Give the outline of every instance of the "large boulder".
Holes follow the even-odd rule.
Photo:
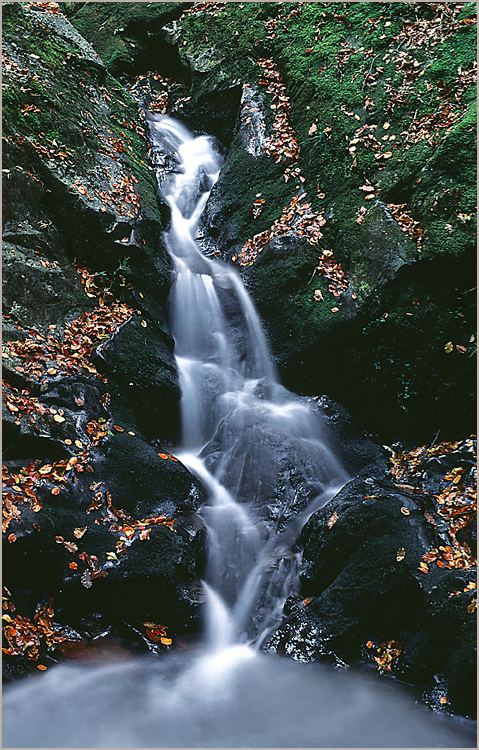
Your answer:
[[[454,710],[471,715],[475,710],[473,674],[475,670],[474,570],[468,565],[464,568],[424,563],[423,556],[440,545],[451,544],[442,517],[438,515],[433,493],[438,492],[439,478],[450,468],[451,460],[432,458],[424,468],[424,479],[420,486],[393,481],[384,460],[365,467],[360,476],[348,483],[334,499],[312,516],[304,528],[299,541],[303,551],[301,594],[305,601],[291,599],[288,605],[284,623],[273,636],[269,647],[303,661],[332,658],[341,663],[373,662],[374,656],[380,660],[389,644],[399,649],[399,658],[384,669],[422,689],[429,700],[439,699],[438,686],[447,694],[447,704]],[[471,456],[455,454],[451,459],[470,467]]]
[[[97,360],[102,370],[115,385],[112,395],[116,411],[129,421],[137,424],[145,435],[152,438],[167,434],[177,434],[176,426],[179,422],[179,404],[180,392],[177,375],[176,366],[171,354],[173,346],[171,334],[162,331],[155,321],[150,321],[145,328],[139,319],[129,319],[112,338],[101,345],[97,351]]]
[[[90,451],[88,470],[79,474],[72,471],[67,474],[58,494],[52,495],[51,488],[59,485],[52,474],[40,475],[34,491],[43,506],[40,510],[20,505],[21,516],[10,523],[8,531],[15,536],[4,549],[4,561],[8,574],[8,580],[17,602],[31,610],[47,594],[52,597],[64,621],[81,620],[97,612],[110,622],[152,620],[172,625],[178,630],[187,630],[196,622],[200,574],[202,569],[202,522],[195,512],[204,500],[203,490],[179,461],[149,444],[138,435],[114,432]],[[20,464],[11,460],[7,465],[8,473],[14,473]]]

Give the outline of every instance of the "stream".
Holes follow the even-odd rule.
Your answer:
[[[298,590],[301,555],[293,545],[306,520],[350,479],[328,442],[319,414],[312,402],[294,395],[280,385],[259,317],[235,269],[204,256],[195,238],[201,215],[221,168],[221,157],[211,137],[193,135],[175,119],[157,116],[150,121],[151,138],[157,153],[168,155],[171,169],[159,173],[159,187],[171,211],[171,224],[164,238],[174,265],[170,320],[181,387],[182,439],[175,454],[204,485],[209,499],[200,512],[207,529],[207,563],[205,577],[205,633],[200,645],[188,653],[136,658],[103,666],[62,665],[6,688],[4,695],[4,745],[16,747],[474,747],[473,723],[429,711],[395,682],[316,664],[302,664],[260,651],[281,621],[285,599]],[[301,476],[299,493],[285,481],[280,504],[273,502],[286,450]]]

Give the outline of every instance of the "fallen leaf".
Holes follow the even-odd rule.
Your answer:
[[[410,511],[407,507],[403,506],[404,507],[401,507],[400,511],[403,515],[408,516],[410,515]]]
[[[63,423],[65,420],[66,419],[62,416],[58,414],[55,414],[53,418],[54,418],[54,422],[55,421],[58,423]]]
[[[73,554],[78,551],[78,547],[74,542],[64,541],[63,545],[67,551]]]
[[[75,538],[80,539],[84,536],[87,530],[87,526],[83,527],[78,527],[73,530],[73,535],[74,533]]]
[[[339,518],[338,512],[334,511],[332,515],[330,517],[327,522],[327,526],[329,530],[330,529],[335,525]]]
[[[397,551],[396,555],[396,559],[399,563],[400,562],[405,559],[406,554],[406,550],[403,548],[399,548]]]
[[[93,584],[91,574],[89,570],[85,570],[82,575],[81,578],[81,582],[84,587],[88,589],[92,587]]]
[[[317,132],[317,126],[314,122],[310,127],[307,134],[312,135]]]
[[[454,346],[452,342],[447,342],[444,347],[444,351],[448,354],[452,352],[454,348]]]

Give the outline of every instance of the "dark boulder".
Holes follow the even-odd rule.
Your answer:
[[[449,704],[453,710],[468,714],[474,713],[473,673],[475,669],[475,650],[472,633],[475,628],[473,610],[468,608],[475,592],[466,585],[475,579],[473,570],[439,568],[433,563],[426,574],[419,569],[424,554],[439,544],[449,543],[440,533],[440,522],[434,514],[433,485],[430,492],[392,482],[386,464],[376,461],[373,472],[352,481],[326,506],[313,515],[302,532],[299,542],[304,551],[300,595],[307,598],[306,605],[291,601],[283,624],[271,640],[272,649],[302,660],[312,660],[328,657],[351,664],[371,660],[379,644],[394,641],[401,643],[402,654],[392,670],[396,675],[428,692],[441,679],[446,686]]]
[[[4,563],[8,572],[8,582],[19,604],[30,609],[48,593],[64,620],[70,622],[99,613],[110,622],[154,619],[181,629],[191,627],[187,624],[197,616],[199,581],[203,562],[202,522],[195,512],[203,500],[203,491],[182,464],[173,458],[160,458],[159,452],[139,437],[126,434],[112,435],[92,452],[91,471],[69,478],[58,496],[52,496],[47,483],[37,490],[44,507],[37,513],[23,508],[21,518],[10,527],[17,539],[4,548]],[[160,515],[175,522],[172,530],[156,520]],[[123,551],[118,552],[117,543],[124,539]],[[99,494],[98,508],[91,506]],[[95,572],[89,565],[93,555]]]
[[[171,335],[162,331],[156,322],[133,318],[124,324],[113,337],[100,346],[97,352],[98,365],[112,382],[113,407],[120,417],[126,421],[137,425],[144,435],[151,439],[161,436],[177,437],[177,427],[179,420],[179,404],[180,392],[175,363],[172,352],[173,346]]]

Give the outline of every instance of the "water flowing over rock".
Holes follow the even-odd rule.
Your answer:
[[[4,201],[4,553],[4,734],[7,746],[163,747],[168,746],[473,746],[476,566],[475,445],[471,405],[475,347],[472,273],[475,115],[474,12],[471,4],[418,3],[86,3],[3,3]]]
[[[172,332],[182,391],[182,460],[206,485],[210,500],[202,513],[208,530],[209,562],[206,593],[209,604],[209,629],[222,645],[242,638],[244,632],[261,640],[261,630],[268,630],[281,613],[273,599],[277,591],[285,600],[285,581],[276,581],[267,593],[264,584],[265,571],[282,567],[284,579],[294,586],[294,556],[289,552],[301,527],[301,513],[324,505],[348,477],[324,440],[319,413],[310,404],[292,395],[279,385],[260,321],[236,271],[204,257],[194,239],[196,226],[222,164],[211,140],[205,136],[194,137],[180,124],[166,117],[150,122],[153,141],[164,141],[178,153],[178,169],[160,186],[171,210],[171,226],[165,238],[177,272],[171,295]],[[262,615],[256,616],[255,632],[248,621],[260,600]]]

